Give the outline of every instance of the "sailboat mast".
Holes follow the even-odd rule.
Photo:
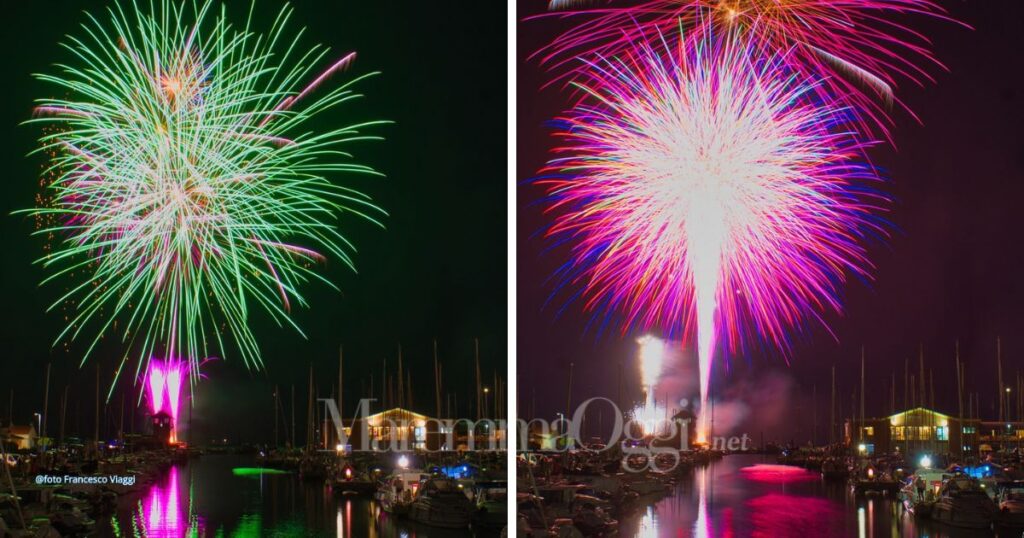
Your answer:
[[[345,422],[345,410],[343,406],[344,399],[342,397],[342,393],[345,385],[344,382],[345,378],[341,375],[344,370],[345,354],[344,346],[338,343],[338,416],[341,420],[343,425]],[[338,440],[341,440],[340,435]]]
[[[865,419],[865,349],[862,344],[861,355],[861,378],[859,414],[860,414],[860,439],[863,440],[863,435]]]
[[[435,393],[435,407],[436,417],[439,418],[442,416],[441,407],[441,400],[440,393],[441,395],[440,382],[440,374],[437,349],[437,340],[434,338],[433,345],[434,371]]]
[[[50,383],[51,363],[47,362],[46,372],[44,394],[44,401],[43,412],[41,422],[41,430],[39,434],[42,438],[46,438],[46,428],[48,417],[49,389]],[[44,451],[46,447],[44,443],[43,447]]]
[[[1004,392],[1003,373],[1001,359],[1001,341],[1000,337],[997,337],[997,378],[998,385],[996,394],[999,401],[998,409],[999,417],[999,421],[1006,421],[1003,397]]]
[[[476,404],[477,420],[482,419],[481,396],[482,398],[481,377],[479,358],[479,342],[478,338],[474,338],[475,367],[476,381]]]
[[[829,436],[829,445],[836,443],[835,436],[836,395],[835,368],[834,363],[832,367],[831,388],[830,415]]]

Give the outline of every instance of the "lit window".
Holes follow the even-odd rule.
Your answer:
[[[940,441],[948,441],[948,428],[940,426],[936,428],[936,439]]]

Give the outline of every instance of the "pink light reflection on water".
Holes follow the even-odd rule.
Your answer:
[[[756,465],[741,468],[740,470],[744,478],[758,482],[774,484],[784,484],[815,481],[820,479],[820,474],[804,469],[785,465],[763,464],[754,464]]]
[[[828,536],[843,535],[841,526],[842,512],[836,505],[825,499],[814,497],[789,495],[780,493],[770,493],[751,500],[746,503],[751,514],[750,519],[753,528],[751,534],[752,538],[766,538]]]
[[[182,538],[189,529],[188,516],[182,509],[177,467],[171,467],[166,483],[152,485],[146,495],[145,499],[140,502],[140,514],[136,518],[135,523],[144,529],[143,537],[152,538]]]

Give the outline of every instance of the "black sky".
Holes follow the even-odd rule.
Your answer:
[[[948,0],[940,2],[954,17],[976,28],[972,31],[943,21],[915,18],[911,25],[933,39],[935,54],[950,70],[931,69],[937,83],[920,87],[904,83],[896,93],[920,118],[920,123],[898,112],[894,135],[898,148],[878,147],[870,156],[892,179],[887,189],[897,199],[890,216],[895,232],[889,243],[871,249],[871,258],[877,266],[874,283],[850,282],[845,289],[845,313],[827,318],[836,336],[812,325],[804,338],[796,337],[789,367],[779,355],[732,357],[732,371],[716,370],[715,381],[722,393],[735,393],[769,375],[785,378],[777,398],[788,403],[777,437],[781,439],[809,431],[811,396],[816,385],[819,408],[827,410],[831,367],[835,363],[845,415],[859,374],[860,347],[865,345],[869,383],[867,413],[876,414],[888,411],[890,374],[897,372],[897,405],[902,405],[903,361],[909,357],[915,370],[919,345],[923,345],[926,367],[934,369],[936,399],[940,410],[956,413],[954,342],[959,338],[962,358],[968,364],[968,390],[982,393],[983,416],[994,416],[996,336],[1002,336],[1004,369],[1014,372],[1024,367],[1024,287],[1021,283],[1024,231],[1019,215],[1024,187],[1024,138],[1019,134],[1024,121],[1020,21],[1024,19],[1024,2],[1013,0]],[[535,236],[546,223],[536,203],[543,191],[526,184],[518,190],[518,360],[521,383],[520,404],[528,408],[535,400],[538,414],[550,414],[564,408],[568,361],[575,362],[573,400],[617,393],[617,361],[632,359],[632,338],[583,332],[586,316],[572,306],[560,317],[541,306],[553,289],[545,280],[562,260],[561,253],[543,254],[545,243]],[[548,20],[520,22],[518,46],[518,176],[525,182],[548,158],[551,141],[545,122],[567,105],[566,97],[556,89],[537,91],[547,76],[528,55],[565,28],[566,21]],[[540,11],[546,2],[536,1],[520,4],[520,17]],[[626,367],[626,387],[638,392],[636,372]],[[533,397],[531,382],[542,388]]]
[[[326,273],[343,291],[339,294],[322,285],[306,288],[313,307],[295,314],[309,340],[286,328],[281,330],[259,315],[255,322],[267,369],[249,373],[238,359],[213,363],[204,371],[210,379],[201,384],[196,416],[210,435],[260,441],[271,426],[271,384],[297,384],[301,422],[305,399],[304,383],[311,362],[315,364],[325,387],[335,382],[338,344],[345,344],[347,405],[351,405],[372,372],[379,388],[381,361],[386,357],[393,373],[399,342],[413,377],[415,407],[433,412],[431,341],[437,338],[448,391],[458,391],[463,413],[472,393],[473,337],[480,338],[481,364],[487,382],[506,369],[506,92],[504,5],[478,5],[471,9],[417,2],[344,0],[333,2],[295,1],[291,29],[307,28],[304,44],[324,43],[339,55],[354,49],[359,56],[350,73],[383,72],[358,87],[366,97],[339,112],[336,122],[386,118],[396,123],[380,130],[387,140],[355,147],[356,159],[387,174],[384,180],[341,178],[368,193],[390,214],[384,231],[351,218],[342,221],[360,252],[355,257],[358,275],[330,262]],[[98,12],[107,2],[61,2],[13,3],[5,8],[4,50],[8,51],[0,115],[0,157],[5,162],[7,194],[0,203],[4,241],[3,280],[6,292],[0,334],[3,357],[0,369],[0,415],[6,415],[9,388],[16,388],[15,418],[22,423],[42,407],[43,373],[47,359],[54,363],[51,410],[65,384],[71,384],[72,401],[81,403],[69,412],[69,427],[92,424],[92,370],[77,371],[78,352],[51,351],[50,344],[61,328],[61,317],[43,312],[61,287],[37,287],[44,273],[30,263],[41,254],[41,242],[29,238],[33,223],[9,212],[32,206],[42,160],[28,157],[39,132],[19,124],[30,117],[33,99],[54,91],[29,75],[53,70],[52,63],[70,60],[57,44],[86,20],[83,10]],[[281,4],[257,0],[257,28],[268,29]],[[96,356],[107,383],[117,343],[106,344],[114,347]],[[250,2],[227,2],[229,17],[242,24]]]

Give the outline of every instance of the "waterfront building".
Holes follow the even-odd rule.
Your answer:
[[[983,454],[994,451],[1019,449],[1024,447],[1024,421],[981,421],[978,427],[979,441],[979,451]]]
[[[912,456],[927,454],[949,454],[956,457],[975,456],[979,453],[979,433],[981,422],[977,419],[962,419],[922,407],[918,407],[884,417],[859,419],[847,419],[845,425],[845,443],[863,455],[901,453]]]
[[[0,442],[4,443],[6,447],[15,450],[33,450],[36,446],[38,437],[35,425],[31,425],[22,426],[11,424],[6,427],[0,429]]]

